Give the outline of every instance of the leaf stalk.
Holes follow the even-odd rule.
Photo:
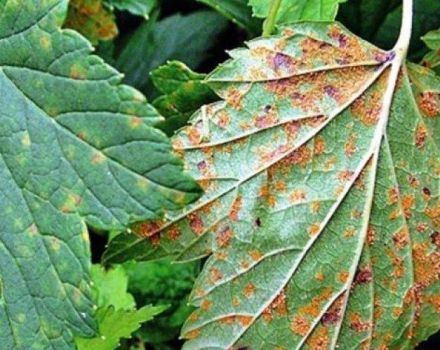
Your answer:
[[[282,0],[272,0],[272,1],[269,13],[263,25],[263,37],[267,37],[271,35],[274,29],[276,21],[276,19]]]

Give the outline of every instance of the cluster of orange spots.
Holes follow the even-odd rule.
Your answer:
[[[346,182],[351,180],[355,173],[352,171],[347,169],[347,170],[340,171],[337,176],[338,180],[343,181],[341,182]]]
[[[310,236],[314,236],[318,234],[319,234],[321,229],[320,224],[316,223],[315,223],[311,225],[310,226],[308,230],[308,231],[310,235]]]
[[[199,315],[197,311],[193,311],[195,312],[192,312],[190,316],[188,318],[189,321],[194,322],[198,320],[199,319]]]
[[[217,125],[222,128],[224,129],[228,127],[230,123],[230,117],[229,113],[223,110],[218,113]]]
[[[307,196],[306,192],[302,189],[295,189],[289,196],[289,202],[292,203],[296,203],[301,202],[305,200]]]
[[[243,291],[243,295],[244,294],[246,298],[248,298],[252,297],[255,293],[256,288],[254,284],[250,282],[245,286],[245,287]]]
[[[283,130],[287,136],[288,142],[288,144],[291,144],[297,137],[298,133],[302,126],[303,121],[292,121],[282,125]]]
[[[202,235],[204,232],[204,226],[203,221],[200,216],[197,212],[193,212],[188,215],[189,224],[192,231],[197,235]]]
[[[397,186],[393,186],[395,187],[391,187],[388,191],[388,202],[392,205],[398,203],[399,195],[399,190]]]
[[[216,241],[219,247],[227,247],[230,243],[231,240],[233,236],[232,228],[231,230],[230,226],[226,226],[217,232]]]
[[[431,239],[432,244],[433,244],[438,248],[440,248],[440,233],[438,232],[434,232],[431,236],[430,235]]]
[[[402,213],[401,213],[400,209],[397,209],[393,211],[388,215],[388,217],[390,220],[394,220],[400,217]]]
[[[328,287],[325,287],[320,293],[320,294],[312,298],[311,303],[299,309],[299,314],[301,315],[314,317],[318,317],[320,314],[322,310],[322,304],[326,302],[332,295],[332,288]]]
[[[292,332],[301,336],[306,336],[308,333],[311,327],[310,322],[305,318],[301,316],[295,316],[292,320],[290,326],[290,328]]]
[[[341,271],[343,272],[339,272],[337,275],[338,280],[342,283],[346,283],[348,281],[349,277],[349,272],[347,271]]]
[[[432,118],[437,117],[440,113],[440,99],[439,95],[433,92],[426,92],[421,94],[420,94],[417,99],[417,103],[420,109],[426,117]]]
[[[371,327],[371,322],[369,321],[363,321],[361,317],[358,313],[351,313],[350,316],[350,327],[357,332],[363,332],[368,331]]]
[[[408,175],[408,182],[411,188],[415,189],[416,188],[420,185],[420,183],[418,179],[414,176],[412,175]]]
[[[393,316],[393,317],[397,319],[398,318],[402,315],[403,311],[401,307],[394,307],[392,312]]]
[[[185,129],[185,132],[188,138],[189,142],[193,145],[198,145],[201,143],[202,139],[202,135],[199,129],[199,126],[195,125],[189,126]]]
[[[373,302],[374,308],[373,317],[376,321],[377,320],[381,319],[384,313],[384,310],[378,297],[376,295]]]
[[[201,304],[200,307],[203,311],[208,311],[211,307],[212,303],[207,299],[204,299]]]
[[[440,227],[440,219],[439,221],[440,215],[440,202],[439,202],[434,205],[435,206],[427,207],[424,212],[427,216],[431,219],[433,223],[436,227]]]
[[[299,148],[293,152],[287,157],[280,162],[284,165],[295,165],[299,164],[300,166],[305,167],[310,161],[312,157],[311,151],[307,145],[304,145]]]
[[[386,253],[390,259],[392,264],[393,264],[394,269],[393,273],[394,277],[399,278],[403,277],[405,271],[404,262],[402,258],[398,256],[394,250],[392,249],[388,249]]]
[[[150,242],[153,247],[157,247],[160,246],[160,234],[155,234],[149,237]]]
[[[409,232],[407,227],[405,226],[394,234],[393,236],[393,240],[395,244],[399,249],[403,249],[404,248],[408,245],[409,241]]]
[[[426,242],[422,244],[418,244],[414,245],[413,250],[413,259],[415,275],[415,279],[417,284],[422,287],[426,287],[430,285],[439,279],[440,273],[440,252],[436,251],[431,253],[429,252],[430,242]]]
[[[228,253],[224,251],[219,251],[221,252],[215,252],[214,255],[215,259],[222,261],[226,260],[226,259],[228,255]]]
[[[424,147],[427,137],[427,130],[425,125],[423,124],[419,124],[417,127],[415,135],[415,143],[417,148],[420,149]]]
[[[229,216],[230,220],[235,221],[237,221],[239,217],[239,213],[242,207],[242,198],[241,196],[237,196],[234,200],[232,204],[231,208],[229,212]]]
[[[323,272],[317,272],[314,277],[315,277],[315,279],[319,281],[323,281],[325,278],[325,276]]]
[[[440,313],[440,295],[431,295],[427,297],[426,298],[426,302],[432,305],[435,309],[437,313]]]
[[[209,269],[210,273],[210,282],[213,284],[217,283],[219,281],[223,278],[223,275],[218,268],[213,267]]]
[[[253,261],[257,262],[261,260],[263,258],[263,254],[259,251],[257,250],[253,250],[248,253],[250,257],[251,257]]]
[[[238,307],[241,303],[240,297],[239,299],[237,296],[234,296],[232,300],[232,306],[234,307]]]
[[[354,280],[354,284],[359,285],[359,284],[363,284],[371,282],[373,278],[372,271],[370,266],[366,266],[359,269],[356,273]]]
[[[329,310],[322,316],[321,320],[321,324],[325,326],[329,326],[334,325],[341,320],[341,313],[343,306],[346,297],[344,292],[344,294],[338,297],[336,301],[332,304]]]
[[[222,324],[231,325],[237,322],[243,327],[248,327],[253,321],[253,317],[249,316],[240,315],[236,316],[230,316],[224,317],[218,321]]]
[[[190,331],[184,334],[184,338],[190,340],[196,339],[196,338],[200,337],[201,332],[200,329],[197,329]]]
[[[157,234],[161,229],[165,223],[162,219],[157,221],[149,221],[143,222],[134,226],[133,229],[134,232],[144,237],[150,237]]]
[[[234,109],[239,110],[243,107],[241,102],[244,95],[237,88],[233,87],[229,89],[228,90],[226,94],[226,98],[225,98],[228,104],[234,108]]]
[[[413,208],[415,204],[415,197],[412,195],[403,195],[401,200],[404,213],[404,214],[407,219],[411,217],[411,213]]]
[[[173,241],[180,237],[181,234],[180,229],[177,224],[173,224],[166,232],[166,235],[168,239]]]
[[[357,149],[356,145],[357,139],[358,137],[356,133],[351,133],[347,142],[345,143],[344,148],[345,155],[346,155],[349,157],[353,156],[355,153]]]
[[[354,236],[356,232],[355,228],[353,227],[349,227],[343,232],[343,236],[346,238],[349,238]]]
[[[330,156],[324,163],[324,169],[328,171],[329,170],[333,169],[334,166],[337,160],[337,158],[334,154],[333,156]]]
[[[287,187],[286,182],[282,181],[283,180],[279,180],[275,182],[274,186],[275,190],[281,192],[285,191]]]
[[[263,311],[262,316],[265,321],[270,322],[273,318],[273,312],[275,311],[278,315],[282,316],[286,316],[288,313],[286,298],[284,291],[281,291],[277,296],[265,310]]]
[[[314,140],[314,154],[317,156],[322,155],[325,151],[326,147],[324,139],[320,136],[316,136]]]
[[[290,148],[289,145],[280,145],[282,146],[278,146],[275,150],[269,152],[264,150],[265,149],[260,149],[258,152],[259,157],[262,164],[266,164],[271,162],[283,156],[288,152]]]
[[[255,127],[259,129],[263,129],[268,128],[275,125],[279,122],[279,119],[277,109],[275,106],[270,106],[270,105],[265,107],[265,109],[264,113],[255,117],[254,118],[254,123]]]
[[[330,341],[328,331],[329,330],[325,327],[318,327],[318,329],[314,331],[310,337],[308,339],[306,343],[309,348],[309,349],[318,350],[325,350],[329,349],[330,345]]]

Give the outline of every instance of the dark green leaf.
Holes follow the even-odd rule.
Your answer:
[[[424,66],[433,69],[439,73],[440,73],[440,29],[437,29],[426,34],[422,39],[431,51],[425,55],[422,62]]]
[[[119,10],[124,10],[136,15],[145,17],[147,19],[152,11],[157,5],[157,0],[104,0],[109,6],[117,8]]]

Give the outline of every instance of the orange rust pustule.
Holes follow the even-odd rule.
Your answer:
[[[199,236],[203,234],[204,232],[204,225],[202,220],[198,213],[190,213],[188,216],[189,224],[191,229],[195,234]]]
[[[322,304],[328,300],[331,297],[332,293],[332,288],[324,288],[319,295],[316,296],[312,298],[311,303],[299,309],[299,314],[302,315],[309,317],[310,316],[314,317],[318,317],[320,314],[322,310]]]
[[[440,115],[440,99],[439,95],[433,92],[426,92],[420,94],[417,99],[417,103],[420,109],[426,117],[432,118],[437,117]]]
[[[368,331],[371,327],[372,326],[370,321],[363,321],[361,317],[358,313],[351,313],[349,317],[350,321],[350,327],[357,332],[363,332]]]
[[[330,347],[330,341],[328,329],[325,327],[318,327],[312,334],[308,339],[306,343],[309,349],[318,350],[328,350]]]
[[[425,145],[427,137],[427,129],[425,125],[423,124],[419,124],[417,127],[415,134],[415,144],[418,149],[422,149]]]
[[[138,224],[133,227],[133,231],[137,234],[144,237],[151,237],[159,233],[165,222],[161,220],[157,221],[149,221]]]
[[[311,327],[310,322],[305,318],[301,316],[295,316],[292,320],[290,326],[290,328],[292,332],[301,336],[306,336],[308,333]]]
[[[233,232],[229,225],[225,227],[223,227],[217,234],[216,241],[219,247],[223,248],[229,246],[231,240],[233,236]]]
[[[233,221],[237,221],[239,217],[239,213],[242,207],[242,200],[241,196],[237,196],[234,200],[229,213],[229,218]]]

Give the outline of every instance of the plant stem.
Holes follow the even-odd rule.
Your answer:
[[[276,19],[282,0],[272,0],[271,5],[268,16],[265,21],[263,25],[263,36],[266,37],[270,36],[272,34],[276,21]]]
[[[402,20],[399,38],[395,45],[394,49],[397,55],[403,60],[405,59],[409,46],[411,38],[413,21],[413,0],[403,0],[403,7]]]

